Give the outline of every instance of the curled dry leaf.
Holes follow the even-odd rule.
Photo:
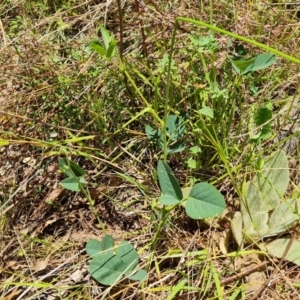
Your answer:
[[[37,261],[33,268],[35,272],[38,272],[43,270],[47,268],[51,255],[58,249],[54,249],[56,250],[51,251],[46,257],[45,259]]]
[[[85,267],[83,267],[77,270],[70,276],[70,280],[74,282],[75,283],[77,283],[83,281],[84,278],[88,272],[88,269],[86,265]]]
[[[46,197],[46,201],[50,202],[54,202],[64,191],[64,189],[60,188],[56,189],[54,189],[49,196]]]

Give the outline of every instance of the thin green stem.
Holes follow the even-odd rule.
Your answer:
[[[147,109],[160,124],[164,123],[163,122],[160,118],[156,112],[152,107],[151,105],[146,99],[136,85],[134,81],[130,75],[125,69],[124,71],[124,75],[125,73],[126,77],[132,85],[136,91],[137,93],[140,97],[142,101],[146,107]]]
[[[163,154],[163,159],[166,163],[167,151],[167,120],[169,109],[169,105],[172,106],[172,102],[170,99],[170,95],[172,80],[171,67],[172,63],[172,59],[174,48],[176,33],[178,26],[178,21],[175,22],[175,23],[171,41],[171,46],[170,50],[168,66],[167,81],[165,98],[164,111],[164,116],[163,137],[163,141],[164,145]]]
[[[265,45],[256,41],[239,35],[220,28],[212,25],[210,25],[204,22],[191,19],[182,17],[177,17],[176,21],[181,21],[194,24],[196,25],[203,26],[209,29],[220,32],[221,33],[240,40],[245,42],[256,46],[267,51],[284,58],[292,62],[296,63],[300,65],[300,60],[294,57],[284,53],[271,47]]]

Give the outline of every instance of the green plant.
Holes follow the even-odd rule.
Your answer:
[[[224,198],[215,187],[208,183],[204,182],[195,184],[193,187],[189,187],[182,190],[174,174],[168,165],[162,161],[158,161],[157,172],[162,194],[158,201],[164,205],[175,205],[179,204],[185,207],[187,215],[194,219],[201,219],[214,217],[220,215],[224,211],[226,204]]]
[[[260,128],[259,132],[251,137],[251,141],[256,143],[260,143],[261,141],[266,139],[270,137],[271,131],[271,126],[270,122],[272,118],[272,103],[269,103],[263,107],[259,107],[256,112],[255,114],[254,121],[256,126]]]
[[[233,58],[232,57],[231,62],[234,69],[238,74],[245,75],[251,73],[268,68],[270,66],[276,62],[276,58],[274,54],[264,53],[253,56],[253,57],[249,58],[241,57]]]
[[[258,42],[254,40],[228,31],[218,27],[205,23],[205,22],[192,19],[183,17],[177,17],[176,21],[176,25],[178,26],[177,24],[180,20],[181,21],[193,24],[204,27],[211,30],[216,31],[228,36],[245,42],[256,46],[269,52],[282,57],[290,61],[295,63],[300,64],[300,60],[281,51],[275,49],[264,44]],[[175,26],[175,31],[177,27]]]
[[[129,242],[125,241],[120,242],[117,246],[114,246],[114,241],[111,235],[106,235],[101,242],[95,239],[91,239],[86,245],[86,252],[92,259],[89,266],[89,271],[92,277],[98,282],[104,285],[114,285],[124,277],[136,281],[141,281],[145,279],[148,273],[143,269],[137,270],[139,261],[138,255],[134,247]]]
[[[69,177],[67,178],[62,180],[60,183],[63,188],[73,191],[82,191],[87,182],[84,180],[85,171],[75,163],[66,158],[61,158],[59,161],[59,167],[62,172]]]
[[[183,135],[186,127],[184,123],[185,117],[180,117],[176,115],[170,115],[167,117],[166,124],[167,146],[167,153],[169,154],[183,151],[186,148],[184,143],[181,139]],[[146,125],[145,131],[148,137],[154,144],[164,150],[164,140],[163,135],[161,129],[153,129],[150,125]]]
[[[68,178],[64,179],[60,182],[61,186],[66,189],[77,192],[82,192],[86,197],[93,212],[93,213],[99,224],[103,230],[103,232],[106,232],[106,230],[94,206],[94,201],[91,196],[89,190],[87,186],[87,183],[84,177],[85,173],[85,171],[75,163],[72,161],[66,158],[61,158],[59,161],[59,165],[60,169],[64,174],[68,176]]]
[[[289,181],[289,171],[287,158],[283,151],[274,152],[258,173],[253,179],[245,184],[244,189],[245,198],[240,205],[240,212],[235,213],[231,226],[233,234],[238,244],[242,245],[244,238],[247,243],[255,242],[260,247],[267,250],[272,254],[279,256],[284,253],[286,244],[289,239],[281,239],[282,246],[279,246],[277,241],[269,243],[258,243],[267,237],[276,236],[287,231],[290,228],[299,220],[300,208],[298,198],[288,199],[283,199],[287,189]],[[295,262],[295,253],[294,250],[291,257],[287,254],[286,259],[291,260]],[[296,263],[300,264],[299,257]]]
[[[100,29],[103,41],[103,44],[96,40],[91,41],[89,45],[91,49],[92,49],[96,52],[102,57],[107,57],[105,58],[110,59],[115,56],[116,52],[116,46],[118,42],[117,41],[102,25],[100,25]]]

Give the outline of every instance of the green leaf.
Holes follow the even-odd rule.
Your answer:
[[[88,255],[94,258],[95,256],[100,254],[101,255],[104,253],[109,254],[113,256],[114,255],[113,251],[114,247],[114,241],[111,235],[106,235],[101,242],[95,239],[92,239],[87,242],[86,247],[86,251]]]
[[[63,188],[73,191],[78,192],[82,190],[82,185],[86,184],[87,183],[83,177],[79,177],[75,178],[74,177],[70,177],[61,181],[60,183]]]
[[[245,237],[250,244],[253,241],[257,241],[266,236],[268,235],[269,229],[267,222],[268,222],[268,215],[267,213],[262,211],[263,212],[258,211],[255,215],[253,215],[250,222],[244,224]]]
[[[269,179],[266,181],[270,182],[279,195],[283,195],[286,191],[289,183],[289,168],[287,158],[284,152],[285,151],[280,150],[272,154],[270,158],[265,164],[263,169],[262,174],[264,178]]]
[[[137,268],[139,259],[138,255],[136,251],[132,245],[127,241],[122,241],[118,246],[116,253],[116,255],[120,257],[124,262],[127,266],[126,270],[124,274],[126,276],[132,275],[133,271]]]
[[[184,142],[178,140],[179,138],[183,136],[185,129],[184,118],[186,117],[179,117],[176,115],[169,115],[166,122],[166,134],[168,139],[167,142],[168,143],[167,152],[168,154],[173,153],[182,152],[185,148],[186,147],[184,143]],[[147,135],[149,139],[162,149],[164,148],[164,143],[162,134],[160,129],[153,129],[151,126],[147,125],[145,129]]]
[[[173,143],[167,148],[167,152],[168,154],[182,152],[185,148],[186,147],[184,143],[184,142],[179,141],[175,143]],[[163,148],[163,144],[161,144],[161,148]]]
[[[174,174],[170,168],[165,162],[161,161],[158,162],[157,171],[158,177],[161,189],[163,194],[172,195],[175,199],[182,200],[183,196],[182,197],[182,192],[180,188],[179,184]]]
[[[268,53],[262,53],[264,54],[260,54],[254,57],[254,60],[252,64],[245,70],[243,74],[245,74],[249,72],[253,72],[268,68],[270,66],[276,62],[276,58],[274,54]]]
[[[194,154],[201,153],[202,152],[200,147],[198,146],[194,146],[190,148],[189,151],[190,153]]]
[[[205,183],[199,183],[193,186],[186,203],[186,212],[190,217],[194,219],[198,219],[214,217],[221,214],[224,210],[226,205],[224,198],[216,188],[209,184],[204,182]]]
[[[99,241],[95,239],[92,239],[88,241],[86,245],[86,250],[87,254],[91,256],[92,257],[98,254],[102,251],[102,249],[100,241]]]
[[[243,218],[246,214],[250,213],[251,216],[255,215],[258,212],[264,211],[267,215],[270,208],[270,203],[269,205],[268,201],[263,201],[261,192],[257,183],[251,182],[247,182],[246,187],[247,192],[246,199],[245,198],[246,203],[242,202],[241,203],[241,211],[243,215]],[[245,219],[243,223],[247,223]]]
[[[173,141],[177,141],[183,134],[185,130],[185,128],[184,119],[179,117],[176,115],[169,115],[167,119],[167,122],[166,127],[168,137]]]
[[[189,158],[187,162],[188,163],[188,167],[192,169],[196,169],[198,164],[196,160],[192,158]]]
[[[197,46],[198,44],[198,39],[194,36],[190,34],[188,34],[189,39],[190,39],[194,46]]]
[[[265,107],[262,107],[258,109],[255,116],[255,122],[257,126],[260,126],[266,123],[271,120],[272,116],[272,111],[269,109]]]
[[[106,56],[109,58],[111,58],[115,56],[116,50],[117,41],[116,40],[112,41],[109,45],[109,46],[107,50]]]
[[[231,221],[231,230],[236,242],[237,242],[238,246],[241,247],[243,242],[243,225],[242,214],[238,211],[236,212],[235,212],[234,216]]]
[[[270,217],[268,222],[269,230],[268,236],[275,235],[277,235],[286,231],[297,221],[299,220],[300,206],[299,200],[293,199],[289,199],[291,200],[286,200],[281,203],[275,208]]]
[[[214,110],[208,107],[204,107],[200,109],[199,112],[201,114],[207,116],[212,119],[213,117],[214,119]]]
[[[289,168],[287,159],[285,153],[281,150],[271,155],[269,161],[265,163],[263,170],[253,178],[253,182],[258,188],[262,196],[262,200],[264,201],[264,207],[266,204],[269,208],[268,211],[272,210],[279,204],[282,197],[286,191],[289,181]]]
[[[112,285],[119,281],[126,270],[128,266],[120,257],[116,255],[114,256],[110,256],[110,255],[106,253],[99,260],[99,256],[96,256],[91,262],[89,266],[89,273],[90,271],[92,277],[100,283],[104,285]]]
[[[180,202],[178,199],[171,195],[165,194],[162,195],[158,198],[160,199],[158,199],[161,204],[166,205],[174,205]]]
[[[59,167],[61,171],[69,177],[80,177],[85,175],[85,171],[75,163],[72,161],[66,158],[61,158],[59,161]]]
[[[147,272],[145,270],[141,269],[142,270],[138,270],[137,272],[130,276],[129,277],[130,280],[138,281],[142,281],[146,279],[147,275]]]
[[[277,239],[265,245],[266,244],[260,245],[261,249],[263,249],[267,248],[267,251],[272,255],[273,255],[278,258],[282,258],[282,257],[286,250],[290,241],[290,239],[284,238],[280,238],[282,239]],[[287,253],[284,258],[289,261],[295,263],[296,265],[300,265],[300,241],[294,239]]]
[[[267,53],[263,53],[255,56],[249,59],[247,59],[231,60],[232,65],[236,72],[239,74],[245,75],[245,74],[254,72],[260,70],[265,69],[272,65],[276,60],[276,58],[274,54]]]
[[[101,43],[97,40],[94,40],[89,43],[89,47],[101,56],[101,57],[105,57],[106,55],[106,51],[103,47]]]
[[[145,130],[146,133],[149,139],[156,143],[158,142],[156,141],[158,141],[160,137],[160,133],[157,129],[153,129],[150,125],[146,125]]]
[[[265,107],[263,107],[258,109],[255,115],[255,123],[258,127],[259,126],[263,125],[260,132],[256,135],[251,137],[251,141],[255,141],[268,138],[270,134],[271,130],[271,127],[270,122],[272,118],[272,112],[269,108]]]
[[[283,232],[289,228],[298,218],[296,214],[300,212],[296,209],[299,205],[293,200],[283,201],[283,196],[287,188],[289,181],[289,171],[287,159],[285,153],[282,151],[277,151],[271,155],[268,161],[263,166],[262,170],[253,178],[252,182],[248,182],[246,190],[247,191],[246,202],[247,203],[241,202],[241,211],[243,219],[245,235],[248,241],[256,241],[264,237],[275,235]]]
[[[242,58],[244,59],[239,59],[231,60],[232,65],[235,71],[239,74],[244,74],[245,70],[254,62],[254,60],[253,58],[249,59],[246,59]]]
[[[113,252],[114,242],[114,241],[111,235],[104,235],[106,236],[102,239],[101,244],[102,250],[107,250],[111,249]]]
[[[137,253],[133,246],[127,241],[122,241],[118,246],[114,253],[114,241],[111,235],[106,235],[100,243],[98,240],[93,239],[88,242],[86,246],[86,250],[88,254],[93,257],[93,258],[89,266],[89,270],[92,277],[100,283],[106,285],[112,285],[119,281],[123,276],[129,277],[132,280],[142,280],[146,277],[147,273],[143,270],[136,271],[138,266],[139,258]]]
[[[101,34],[103,39],[104,45],[106,50],[108,50],[109,46],[110,43],[112,39],[109,33],[104,27],[105,26],[100,25]]]

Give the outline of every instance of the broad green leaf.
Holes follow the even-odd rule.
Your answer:
[[[247,59],[231,60],[232,65],[236,72],[239,74],[245,75],[245,74],[254,72],[260,70],[265,69],[273,64],[276,60],[276,59],[275,55],[267,53],[263,53],[255,56],[249,59]]]
[[[213,117],[214,119],[214,110],[208,107],[204,107],[200,109],[199,112],[201,114],[207,116],[212,119]]]
[[[147,275],[147,272],[145,270],[141,269],[142,270],[138,270],[137,272],[130,276],[129,277],[130,280],[138,281],[142,281],[146,279]]]
[[[201,153],[201,148],[198,146],[194,146],[190,148],[189,151],[190,153],[194,154]]]
[[[280,202],[282,197],[286,191],[289,181],[289,171],[288,162],[285,153],[281,150],[271,155],[270,159],[266,162],[262,171],[258,174],[257,174],[253,180],[253,182],[257,187],[262,197],[263,205],[268,207],[268,211],[274,209]]]
[[[157,129],[153,129],[150,125],[146,125],[145,130],[146,133],[149,139],[155,142],[157,142],[158,141],[160,137],[160,133]]]
[[[266,163],[262,172],[264,177],[267,178],[277,192],[281,195],[283,195],[286,191],[288,186],[289,180],[289,168],[287,158],[284,152],[285,151],[280,150],[271,155],[271,157]]]
[[[282,202],[275,208],[270,217],[268,222],[269,230],[268,236],[275,235],[282,233],[288,230],[295,222],[299,220],[300,207],[300,203],[299,200],[294,199],[290,199]]]
[[[224,210],[226,205],[224,198],[216,188],[209,184],[204,182],[205,183],[201,183],[195,184],[192,188],[186,203],[186,212],[191,218],[196,219],[207,218],[214,217],[221,214]]]
[[[243,225],[242,214],[238,211],[236,212],[235,212],[234,216],[231,221],[231,230],[236,242],[237,242],[238,246],[241,247],[243,242]]]
[[[269,215],[268,213],[269,205],[262,200],[261,194],[257,187],[251,182],[247,182],[246,187],[247,195],[245,201],[245,203],[242,200],[240,205],[243,223],[243,231],[245,232],[245,236],[248,242],[251,243],[258,240],[263,237],[263,235],[268,232],[268,228],[267,224]]]
[[[244,224],[244,231],[255,241],[260,239],[268,234],[269,229],[267,224],[268,220],[268,215],[267,213],[258,211],[255,215],[251,216],[251,220],[248,224]]]
[[[264,54],[259,54],[254,57],[254,59],[253,63],[246,68],[243,73],[244,74],[246,74],[250,72],[253,72],[268,68],[270,66],[276,62],[276,58],[274,54],[268,53],[262,53]]]
[[[89,47],[97,53],[102,57],[106,56],[106,51],[103,47],[101,43],[97,40],[94,40],[89,43]]]
[[[244,71],[254,62],[254,58],[249,58],[251,59],[245,59],[231,60],[232,65],[235,71],[239,74],[244,74]]]
[[[80,177],[85,175],[85,171],[75,163],[72,161],[66,158],[61,158],[59,161],[59,167],[61,171],[69,177]]]
[[[111,41],[107,50],[106,56],[109,58],[111,58],[115,56],[116,50],[117,41],[115,40],[112,41],[112,43]]]
[[[106,235],[101,242],[95,239],[92,239],[87,242],[86,246],[86,250],[87,254],[94,258],[97,255],[103,255],[104,253],[108,254],[112,256],[114,255],[113,250],[114,245],[114,241],[112,237],[110,235]]]
[[[86,250],[87,254],[91,256],[92,257],[98,254],[102,251],[102,249],[100,241],[95,239],[92,239],[88,241],[86,245]]]
[[[189,158],[187,162],[189,168],[194,169],[196,169],[198,166],[198,164],[196,160],[192,158]]]
[[[101,242],[102,251],[103,250],[109,250],[113,251],[114,243],[114,241],[111,235],[105,235]]]
[[[132,275],[133,271],[137,268],[139,258],[137,253],[133,246],[127,241],[122,241],[118,246],[116,253],[116,255],[120,257],[124,262],[127,266],[126,270],[124,274],[125,276]]]
[[[260,126],[266,123],[271,120],[272,116],[272,111],[269,109],[265,107],[262,107],[258,109],[255,115],[255,122],[257,126]]]
[[[186,199],[187,199],[192,189],[192,187],[186,187],[182,189],[183,198]]]
[[[264,165],[261,171],[253,178],[252,182],[247,182],[247,191],[246,204],[241,203],[241,211],[243,220],[245,236],[248,242],[257,241],[264,237],[272,236],[284,232],[298,220],[297,214],[300,212],[298,203],[294,200],[283,201],[283,196],[287,188],[289,181],[289,171],[288,164],[285,153],[282,151],[276,151]]]
[[[180,202],[178,199],[171,195],[165,194],[162,195],[158,198],[160,199],[158,199],[161,204],[166,205],[174,205]]]
[[[183,134],[185,130],[185,128],[184,119],[179,117],[176,115],[169,115],[167,119],[167,125],[166,123],[167,130],[167,134],[169,138],[173,141],[177,141]]]
[[[289,244],[290,240],[291,239],[284,238],[280,238],[282,239],[277,239],[267,244],[260,245],[261,249],[263,249],[267,248],[267,251],[272,255],[273,255],[278,258],[282,258],[282,257],[286,250]],[[300,241],[296,240],[293,240],[293,241],[289,249],[289,250],[285,256],[285,259],[296,264],[296,265],[300,265]]]
[[[270,208],[270,205],[268,201],[263,201],[262,195],[258,187],[257,183],[251,182],[247,182],[246,187],[247,191],[246,202],[247,203],[241,202],[241,211],[243,215],[243,219],[245,215],[250,213],[251,216],[257,214],[255,213],[260,212],[264,211],[267,215]]]
[[[105,48],[106,51],[109,47],[109,45],[112,39],[109,33],[104,27],[105,26],[100,25],[101,34],[102,36]]]
[[[170,195],[179,200],[182,200],[183,196],[182,197],[182,192],[180,188],[179,184],[174,174],[170,168],[165,162],[159,160],[157,168],[157,173],[161,189],[163,194],[165,194]]]
[[[70,177],[61,181],[60,183],[63,188],[73,191],[78,192],[82,190],[82,185],[86,184],[86,182],[84,178],[82,177],[73,178],[75,177]]]
[[[114,284],[121,279],[128,266],[118,255],[112,256],[106,253],[99,260],[99,256],[96,256],[91,262],[89,266],[89,270],[93,278],[103,285],[112,285]]]
[[[186,147],[183,141],[178,141],[178,140],[183,134],[185,130],[184,119],[184,117],[179,117],[175,115],[169,115],[167,119],[166,126],[166,132],[168,140],[167,143],[168,143],[167,152],[169,154],[173,153],[182,152],[185,148]],[[162,149],[164,148],[164,143],[162,134],[160,129],[153,129],[151,126],[147,125],[145,129],[148,138]]]
[[[251,141],[255,141],[268,138],[270,136],[271,128],[270,122],[269,122],[272,118],[272,112],[269,108],[265,107],[263,107],[258,109],[255,115],[255,123],[258,127],[259,126],[263,125],[260,132],[256,135],[251,137]]]
[[[172,144],[168,146],[167,151],[168,154],[182,152],[186,147],[184,143],[184,142],[179,141],[175,143],[172,143]],[[163,143],[161,146],[162,150],[163,148]]]

